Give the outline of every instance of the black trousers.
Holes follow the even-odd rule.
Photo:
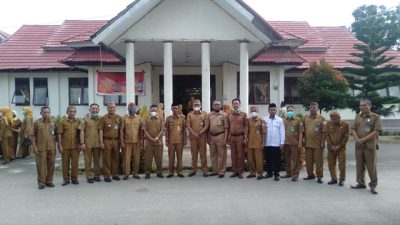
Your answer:
[[[281,167],[281,152],[280,147],[270,146],[266,146],[268,147],[264,147],[266,166],[266,170],[268,175],[274,175],[275,177],[280,176],[279,174]]]

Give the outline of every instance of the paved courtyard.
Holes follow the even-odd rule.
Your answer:
[[[34,159],[17,160],[9,166],[0,166],[0,224],[36,224],[40,225],[87,224],[227,224],[383,224],[400,224],[399,210],[400,206],[400,153],[399,144],[382,143],[378,156],[379,194],[374,196],[368,190],[351,190],[349,184],[355,181],[354,142],[349,142],[347,179],[344,187],[326,185],[330,173],[325,169],[324,185],[318,184],[314,181],[304,181],[294,182],[283,179],[278,182],[268,179],[258,181],[254,179],[222,178],[213,177],[205,178],[200,176],[180,178],[162,179],[157,178],[114,182],[89,184],[85,182],[84,176],[80,176],[81,184],[61,187],[62,177],[58,172],[55,179],[56,188],[46,188],[40,192],[37,188]],[[301,178],[305,175],[304,168],[301,172]],[[186,150],[185,155],[191,155]]]

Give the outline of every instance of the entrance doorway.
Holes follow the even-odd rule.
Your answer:
[[[202,95],[201,84],[202,83],[201,79],[201,75],[173,75],[173,102],[180,104],[182,104],[183,108],[183,112],[186,116],[190,110],[188,107],[188,103],[193,96],[195,99],[201,99]],[[210,86],[211,84],[211,102],[216,99],[215,75],[211,75],[210,79],[211,81]],[[164,102],[164,79],[163,75],[159,75],[160,97],[160,102]],[[171,107],[169,106],[164,106],[164,108]]]

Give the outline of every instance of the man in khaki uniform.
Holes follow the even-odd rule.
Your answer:
[[[325,130],[326,141],[327,143],[328,155],[327,157],[329,170],[331,175],[331,180],[327,183],[330,185],[338,183],[338,179],[336,173],[336,165],[338,160],[339,172],[340,170],[339,186],[343,186],[344,184],[346,172],[346,146],[348,141],[349,135],[349,126],[347,122],[341,121],[340,114],[336,111],[332,111],[330,114],[331,121],[327,122]]]
[[[354,189],[362,189],[366,188],[365,179],[365,168],[366,166],[371,182],[370,180],[369,186],[372,194],[377,194],[376,187],[378,182],[376,166],[377,160],[378,141],[379,133],[381,130],[381,121],[380,116],[376,114],[371,112],[372,105],[370,100],[366,99],[362,99],[360,102],[360,113],[356,115],[354,123],[352,127],[352,132],[354,139],[356,142],[356,148],[355,153],[356,157],[357,179],[357,184],[350,186]]]
[[[95,103],[91,103],[89,110],[90,114],[85,117],[81,122],[78,128],[80,131],[80,148],[83,150],[85,163],[85,172],[86,178],[88,183],[94,183],[94,181],[99,182],[101,181],[100,176],[100,164],[101,152],[100,147],[99,136],[98,123],[100,119],[98,115],[99,111],[99,105]],[[93,168],[91,167],[93,162]]]
[[[247,139],[248,129],[248,124],[247,113],[239,111],[240,105],[240,99],[232,99],[232,105],[233,109],[231,113],[228,114],[229,131],[228,134],[228,143],[231,148],[232,170],[233,174],[229,177],[233,178],[236,177],[243,178],[244,166],[245,151],[245,147]]]
[[[17,112],[14,110],[12,110],[13,114],[13,120],[12,124],[11,129],[13,135],[10,148],[11,148],[12,158],[13,159],[15,159],[17,151],[19,134],[22,122],[21,121],[17,116]]]
[[[174,176],[175,156],[176,154],[177,161],[176,170],[178,176],[183,178],[184,176],[182,173],[182,162],[183,148],[186,143],[186,124],[185,117],[179,114],[179,105],[175,103],[171,104],[171,109],[174,115],[167,117],[165,124],[166,129],[165,132],[165,139],[166,137],[165,143],[168,148],[169,166],[169,172],[166,178],[170,178]]]
[[[206,133],[209,126],[209,120],[206,112],[201,111],[201,101],[197,99],[193,103],[193,111],[188,114],[187,119],[187,127],[189,131],[189,136],[191,144],[192,166],[192,172],[187,176],[191,177],[196,174],[197,166],[197,162],[198,156],[200,153],[201,166],[203,174],[203,177],[208,177],[207,170],[208,172],[207,162],[206,145],[206,141],[207,137]]]
[[[216,99],[213,103],[213,111],[209,113],[208,118],[209,116],[209,124],[208,141],[210,148],[210,156],[212,164],[212,173],[209,175],[212,176],[219,175],[219,178],[224,178],[226,170],[227,154],[227,149],[226,145],[228,136],[228,120],[227,115],[221,109],[221,102]]]
[[[250,174],[246,178],[253,178],[257,176],[257,180],[261,180],[263,178],[264,164],[264,153],[263,155],[265,141],[266,127],[264,119],[258,117],[258,108],[255,106],[251,106],[250,110],[251,116],[248,120],[248,127],[247,156],[247,160],[249,167]]]
[[[141,149],[143,146],[143,133],[141,127],[141,118],[136,113],[136,103],[128,103],[128,112],[130,113],[122,118],[122,123],[120,132],[120,137],[121,147],[124,151],[124,158],[123,156],[124,162],[124,175],[123,179],[126,180],[128,179],[129,175],[131,175],[131,161],[133,160],[134,167],[134,171],[133,178],[140,179],[139,173],[140,153]]]
[[[37,178],[38,184],[38,189],[43,189],[45,186],[50,187],[54,187],[53,180],[55,161],[56,138],[55,123],[51,119],[51,112],[49,106],[45,106],[41,108],[41,114],[42,118],[35,121],[33,127],[33,134],[32,138],[33,146],[33,150],[36,155]]]
[[[24,119],[22,120],[21,127],[19,134],[19,145],[17,153],[17,156],[22,158],[31,157],[32,151],[31,153],[32,149],[31,146],[27,146],[25,140],[30,139],[32,135],[33,129],[33,113],[31,108],[29,107],[24,107],[23,109]]]
[[[306,180],[315,180],[316,176],[318,179],[318,183],[323,183],[322,179],[323,175],[323,151],[325,147],[324,143],[325,143],[323,130],[324,128],[324,124],[325,118],[318,114],[319,107],[317,102],[312,102],[309,108],[311,113],[303,118],[303,122],[305,131],[305,156],[307,175],[309,175],[303,179]],[[316,175],[314,172],[314,163],[316,166]]]
[[[284,151],[286,167],[286,175],[281,178],[292,178],[292,181],[298,181],[299,171],[301,167],[300,158],[301,151],[303,148],[303,135],[304,129],[303,122],[299,118],[295,117],[295,108],[292,106],[288,106],[287,109],[286,118],[284,119],[285,129],[285,140]]]
[[[157,177],[164,178],[164,176],[162,173],[162,166],[163,148],[163,144],[162,137],[164,130],[164,123],[163,119],[159,117],[157,113],[158,109],[158,105],[151,105],[150,108],[150,118],[144,119],[142,127],[144,134],[146,138],[145,155],[145,179],[150,179],[150,172],[153,160],[153,158],[155,159],[157,172]]]
[[[78,127],[80,123],[80,120],[76,118],[76,106],[69,106],[67,109],[67,118],[63,119],[60,123],[57,128],[58,143],[59,147],[59,151],[62,155],[63,179],[62,187],[63,186],[67,185],[71,182],[76,185],[79,184],[78,178],[79,162],[79,156],[80,152],[78,148],[79,144],[79,138]],[[70,171],[70,164],[71,166],[71,174]]]
[[[13,159],[13,152],[11,148],[12,146],[12,142],[13,136],[11,128],[12,126],[12,122],[10,119],[8,122],[6,117],[1,116],[0,119],[0,138],[1,146],[3,153],[3,158],[4,162],[1,164],[9,164]]]
[[[116,109],[116,105],[113,101],[107,104],[107,109],[108,113],[99,120],[98,128],[99,130],[99,137],[100,147],[103,151],[103,164],[104,182],[111,182],[110,176],[112,175],[112,180],[120,180],[119,173],[119,169],[120,137],[120,128],[122,121],[120,116],[115,113]]]

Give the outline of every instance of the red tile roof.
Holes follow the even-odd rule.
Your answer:
[[[67,58],[62,60],[61,62],[62,62],[69,65],[85,64],[94,64],[94,63],[98,64],[102,63],[107,64],[120,64],[121,60],[117,57],[108,51],[104,50],[96,49],[79,49]]]
[[[291,49],[286,47],[273,47],[266,50],[261,54],[254,59],[252,60],[252,64],[285,64],[296,65],[300,65],[307,61],[301,56],[297,53]]]
[[[71,69],[64,64],[58,62],[63,59],[71,55],[72,51],[68,50],[56,51],[46,51],[41,47],[53,34],[60,26],[58,25],[24,25],[5,42],[0,45],[0,70],[32,70],[55,69]]]

